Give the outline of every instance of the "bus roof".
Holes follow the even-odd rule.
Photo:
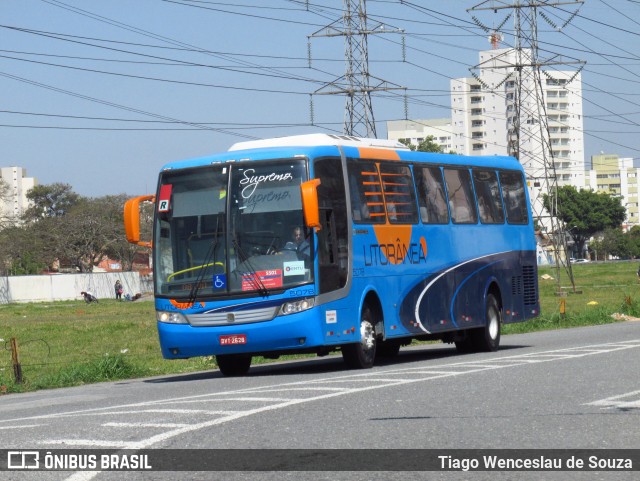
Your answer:
[[[407,146],[395,140],[363,138],[341,135],[318,133],[316,134],[311,134],[281,137],[240,142],[234,144],[227,150],[232,151],[272,147],[301,146],[322,146],[320,145],[335,146],[368,147],[397,150],[409,150]]]
[[[292,156],[309,155],[314,156],[339,155],[337,148],[341,148],[348,158],[362,158],[363,152],[369,157],[377,150],[381,152],[382,158],[387,158],[387,154],[392,155],[394,159],[410,162],[429,162],[442,164],[495,167],[518,169],[522,168],[517,159],[507,156],[467,156],[452,154],[413,151],[403,144],[394,140],[361,138],[342,135],[326,134],[319,133],[240,142],[232,145],[226,152],[222,152],[197,158],[173,161],[163,166],[162,170],[177,168],[190,168],[220,162],[243,160],[250,160],[255,161]],[[238,154],[243,158],[237,159]]]

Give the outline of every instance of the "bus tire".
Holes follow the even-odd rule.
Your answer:
[[[251,356],[235,355],[217,355],[216,360],[219,370],[225,376],[232,377],[245,376],[249,370],[251,364],[252,358]]]
[[[343,359],[348,368],[353,369],[367,369],[373,366],[375,359],[377,343],[372,310],[367,304],[363,308],[360,324],[360,340],[359,342],[342,346],[342,351]]]
[[[498,349],[500,341],[500,329],[502,321],[502,314],[498,302],[493,294],[488,294],[485,307],[485,326],[467,330],[463,338],[455,342],[456,348],[459,353],[488,352],[493,352]]]
[[[500,334],[502,319],[502,313],[497,300],[494,295],[490,293],[487,297],[485,308],[485,315],[486,323],[484,327],[474,330],[470,333],[475,350],[479,352],[493,352],[498,349],[500,342]]]

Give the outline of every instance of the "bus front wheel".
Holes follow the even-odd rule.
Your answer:
[[[356,343],[342,346],[342,352],[344,361],[348,368],[355,369],[366,369],[372,367],[375,359],[377,343],[372,310],[369,306],[365,305],[362,312],[362,317],[360,323],[360,341]]]
[[[246,375],[249,370],[252,360],[251,356],[233,355],[216,355],[216,361],[220,372],[225,376],[234,377]]]

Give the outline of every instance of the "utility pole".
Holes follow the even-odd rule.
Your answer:
[[[403,30],[388,27],[380,23],[369,29],[367,24],[366,0],[344,0],[343,13],[342,18],[312,34],[307,38],[344,36],[346,71],[344,75],[326,84],[311,95],[312,103],[314,95],[344,95],[346,99],[344,122],[344,135],[377,138],[374,113],[371,97],[371,92],[397,90],[405,90],[404,88],[370,75],[369,70],[368,47],[368,36],[383,33],[397,33]],[[311,63],[311,51],[309,42],[309,66]],[[311,108],[313,124],[313,103]]]
[[[565,225],[558,217],[558,176],[556,170],[557,164],[552,146],[546,100],[544,96],[542,82],[566,86],[577,77],[584,65],[582,61],[564,61],[557,55],[552,59],[542,60],[539,55],[538,34],[538,16],[544,19],[558,31],[570,23],[575,13],[559,28],[544,12],[544,8],[555,8],[565,5],[581,5],[583,1],[523,0],[504,1],[488,0],[468,10],[471,11],[492,10],[496,13],[504,9],[512,10],[514,19],[514,46],[491,59],[491,68],[506,70],[503,81],[492,87],[494,91],[505,85],[508,114],[507,120],[508,130],[507,142],[509,155],[516,157],[525,168],[528,179],[531,207],[540,228],[547,231],[554,249],[558,289],[560,294],[560,268],[564,268],[575,293],[575,283],[568,254]],[[573,77],[558,79],[548,72],[549,67],[570,64],[580,64]],[[511,14],[495,29],[491,29],[474,16],[473,20],[491,36],[493,42],[502,36],[501,30]],[[548,195],[551,202],[549,211],[543,207],[543,194]],[[474,69],[488,67],[480,63]]]

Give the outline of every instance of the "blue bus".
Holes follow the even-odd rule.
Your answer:
[[[161,352],[167,360],[214,355],[223,375],[245,375],[254,355],[275,358],[283,354],[312,353],[323,355],[339,350],[349,368],[371,368],[377,356],[394,356],[414,339],[452,342],[460,352],[493,351],[499,348],[501,323],[521,322],[540,315],[534,230],[524,172],[517,160],[506,156],[476,157],[411,151],[398,142],[322,134],[314,134],[237,143],[225,153],[167,164],[160,171],[157,194],[130,199],[125,206],[125,226],[129,242],[153,246],[155,304]],[[155,201],[153,241],[146,243],[140,239],[140,202]]]

